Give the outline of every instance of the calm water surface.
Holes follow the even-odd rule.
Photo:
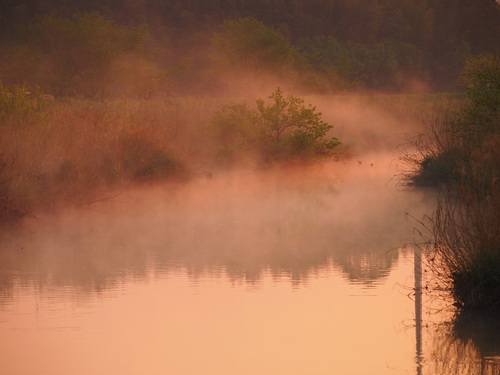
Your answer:
[[[405,216],[405,211],[418,219],[432,212],[431,199],[424,193],[400,191],[391,181],[388,159],[377,159],[375,165],[334,165],[315,168],[221,175],[211,180],[201,179],[187,186],[159,186],[121,195],[101,204],[51,217],[33,219],[19,230],[4,231],[0,252],[0,358],[3,374],[215,374],[498,374],[498,345],[492,320],[454,315],[439,298],[427,293],[415,304],[414,242],[423,239],[415,233],[419,223]],[[424,274],[424,286],[433,282]]]

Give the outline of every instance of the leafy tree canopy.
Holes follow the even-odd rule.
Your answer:
[[[6,60],[10,58],[14,60],[12,65],[24,57],[21,66],[25,71],[34,70],[31,74],[35,83],[39,84],[44,90],[56,94],[67,94],[74,93],[87,96],[94,96],[103,90],[103,81],[115,61],[124,55],[133,55],[147,58],[146,45],[147,33],[144,28],[121,26],[102,16],[92,13],[78,13],[69,18],[65,18],[46,15],[37,17],[29,24],[19,28],[18,37],[20,44],[7,55]],[[23,71],[18,69],[13,75],[23,75]],[[37,60],[38,64],[34,65],[32,60]]]
[[[460,80],[466,91],[468,102],[463,109],[454,125],[454,129],[466,142],[471,144],[476,147],[481,146],[483,141],[487,138],[500,133],[500,56],[489,54],[474,58],[470,58],[467,62],[460,76]]]
[[[312,105],[306,106],[303,99],[292,95],[285,96],[282,90],[279,86],[269,97],[269,103],[262,99],[256,100],[257,110],[249,109],[246,104],[233,104],[225,106],[216,114],[212,120],[211,126],[221,146],[218,150],[218,157],[225,161],[234,161],[243,154],[247,155],[252,154],[265,163],[292,160],[308,160],[334,156],[336,147],[341,143],[336,137],[327,137],[333,126],[323,121],[321,113]]]
[[[305,61],[296,47],[292,45],[288,39],[281,33],[272,27],[267,26],[253,18],[248,17],[242,19],[226,21],[222,24],[219,32],[215,33],[212,42],[215,49],[215,60],[222,65],[226,67],[231,67],[246,68],[251,70],[276,72],[296,67]]]

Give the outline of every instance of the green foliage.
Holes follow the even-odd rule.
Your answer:
[[[399,74],[399,62],[392,43],[382,42],[372,44],[362,44],[358,43],[349,45],[358,64],[356,74],[367,88],[380,88],[384,87],[388,88],[395,87],[399,87],[401,83],[401,77]]]
[[[497,179],[500,173],[500,166],[495,158],[489,157],[495,148],[491,145],[497,142],[500,135],[500,59],[495,55],[486,55],[469,59],[460,76],[460,81],[466,89],[466,97],[461,106],[451,115],[445,117],[440,123],[429,130],[429,144],[421,143],[416,145],[422,157],[419,163],[417,172],[413,177],[413,182],[419,185],[437,185],[442,183],[450,186],[457,185],[463,188],[470,185],[473,180],[476,186],[481,180],[482,190]]]
[[[439,150],[421,161],[420,172],[415,178],[416,183],[428,179],[435,183],[443,183],[436,212],[432,220],[433,228],[433,236],[430,257],[434,262],[433,266],[444,282],[450,285],[457,304],[465,308],[500,309],[500,184],[498,183],[500,175],[500,128],[499,124],[500,86],[500,66],[498,57],[491,55],[469,59],[460,78],[467,90],[467,99],[464,106],[438,131],[433,134]],[[447,138],[447,142],[440,141]]]
[[[278,87],[269,98],[271,102],[267,103],[262,99],[257,100],[257,110],[250,109],[244,104],[234,104],[223,107],[212,119],[211,126],[216,135],[217,148],[219,157],[227,161],[234,161],[245,156],[252,155],[264,162],[270,162],[290,160],[309,160],[317,158],[333,156],[335,149],[340,143],[338,139],[334,137],[327,138],[327,133],[334,127],[322,121],[321,115],[313,105],[305,106],[303,99],[291,95],[285,97],[282,90]]]
[[[423,77],[427,75],[423,67],[423,55],[420,49],[411,44],[407,43],[384,40],[377,43],[342,43],[337,39],[331,36],[316,36],[312,38],[301,38],[297,44],[307,57],[313,67],[320,75],[322,79],[331,83],[332,88],[343,89],[362,87],[373,89],[402,89],[404,82],[404,72]]]
[[[215,144],[217,162],[224,164],[232,164],[240,160],[248,157],[252,157],[256,147],[258,146],[257,141],[260,137],[260,131],[256,125],[257,121],[257,115],[254,111],[249,109],[245,103],[238,103],[236,104],[226,104],[217,112],[213,116],[210,127],[216,132],[216,146]]]
[[[209,57],[206,52],[213,30],[224,21],[228,20],[215,36],[221,48],[218,63],[232,69],[242,64],[265,71],[267,63],[270,71],[280,73],[283,66],[298,56],[294,53],[288,54],[295,44],[311,56],[316,75],[307,70],[307,66],[298,69],[310,88],[327,91],[317,75],[334,82],[335,87],[347,76],[355,78],[347,81],[347,86],[356,85],[383,90],[405,89],[417,80],[424,80],[436,90],[457,90],[456,78],[468,56],[497,50],[500,20],[500,8],[496,0],[380,0],[367,2],[362,0],[274,1],[271,6],[269,0],[208,1],[204,0],[176,1],[155,0],[118,2],[114,0],[106,0],[95,2],[65,1],[63,7],[60,0],[45,0],[25,2],[5,1],[0,6],[0,42],[4,41],[0,65],[4,65],[8,45],[12,43],[16,27],[44,14],[70,15],[76,12],[92,11],[100,14],[106,19],[137,25],[147,20],[156,20],[148,25],[155,44],[161,51],[163,69],[178,65],[183,61],[195,61],[184,77],[179,77],[178,91],[196,93],[203,87],[213,87],[214,75],[207,74]],[[6,83],[25,82],[30,85],[33,78],[47,93],[60,94],[40,83],[53,81],[60,72],[54,68],[52,59],[47,57],[47,45],[32,43],[10,52],[8,67],[0,67],[0,76]],[[320,64],[314,57],[316,52],[322,53],[320,43],[310,52],[299,40],[304,38],[311,41],[317,38],[335,39],[347,51],[349,59],[355,61],[354,65],[345,65],[341,55],[335,55],[334,63]],[[60,31],[50,42],[67,39],[72,47],[94,46],[71,35],[67,27],[51,25]],[[97,43],[103,43],[101,36],[110,28],[102,24],[89,28],[81,27],[81,35],[88,35],[95,30]],[[61,93],[74,94],[75,82],[58,82],[63,85]],[[325,56],[337,51],[327,42]],[[301,67],[308,64],[299,56],[298,63]],[[6,79],[14,73],[18,80]],[[244,15],[254,17],[236,20]],[[51,16],[54,21],[63,19]],[[191,83],[196,74],[195,84]],[[383,76],[377,77],[379,70]]]
[[[467,90],[467,94],[468,102],[461,112],[458,119],[452,125],[454,131],[464,142],[467,147],[480,147],[484,139],[500,133],[500,56],[489,54],[469,59],[466,64],[460,76],[460,80],[462,84]]]
[[[267,142],[267,152],[272,159],[305,158],[324,156],[333,156],[333,149],[340,144],[337,138],[326,138],[328,131],[334,127],[321,120],[322,114],[316,111],[316,107],[310,105],[306,107],[303,99],[290,95],[285,98],[279,86],[270,97],[272,103],[267,105],[263,99],[257,100],[258,118],[259,124],[264,131]]]
[[[240,68],[261,72],[285,73],[290,70],[296,68],[305,62],[297,48],[293,46],[287,38],[274,28],[266,26],[262,23],[253,18],[248,17],[232,21],[226,21],[222,24],[220,32],[215,33],[212,39],[212,43],[215,49],[214,60],[224,68],[236,69]]]
[[[116,61],[127,56],[134,56],[137,64],[148,59],[146,45],[147,34],[144,28],[129,27],[117,25],[112,21],[97,14],[77,13],[70,19],[56,17],[48,15],[37,17],[29,25],[19,28],[18,37],[19,47],[11,51],[5,58],[16,60],[22,59],[22,70],[11,69],[11,80],[23,80],[23,73],[32,78],[31,84],[39,84],[45,91],[58,95],[80,95],[93,97],[104,94],[106,87],[106,81]],[[123,75],[123,79],[130,79],[130,76]]]
[[[312,38],[302,38],[298,41],[298,45],[301,51],[305,54],[312,66],[320,75],[322,79],[330,83],[333,90],[340,90],[350,88],[360,83],[358,74],[359,68],[359,61],[355,59],[351,51],[340,43],[337,39],[332,36],[316,36]]]
[[[157,140],[154,133],[151,128],[139,127],[123,131],[118,140],[118,150],[117,154],[119,162],[119,166],[120,174],[127,176],[133,180],[140,181],[159,180],[169,178],[178,178],[186,175],[186,169],[180,161],[176,160],[166,147]]]
[[[45,106],[45,101],[43,95],[40,90],[36,90],[33,96],[26,87],[17,85],[9,86],[4,86],[0,80],[0,120],[10,119],[14,118],[19,119],[30,113],[41,111]]]

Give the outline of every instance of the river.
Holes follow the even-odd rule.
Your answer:
[[[324,374],[498,374],[498,342],[490,322],[456,315],[446,299],[426,289],[434,282],[423,264],[423,298],[415,298],[415,261],[419,246],[428,236],[419,221],[432,214],[434,198],[426,192],[408,191],[398,186],[391,157],[376,155],[359,160],[257,172],[247,171],[214,173],[212,180],[202,176],[191,183],[155,185],[129,191],[85,207],[27,219],[21,227],[2,230],[0,248],[0,351],[1,373],[6,375],[193,374],[227,375]]]

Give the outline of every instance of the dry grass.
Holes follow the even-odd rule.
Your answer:
[[[7,219],[18,218],[30,210],[52,209],[69,205],[83,205],[110,195],[133,184],[157,181],[186,179],[201,172],[207,173],[222,167],[216,156],[222,144],[210,126],[214,114],[225,104],[241,100],[237,98],[163,98],[144,100],[120,100],[98,101],[70,99],[52,99],[44,106],[34,106],[37,102],[19,90],[19,106],[7,107],[21,109],[13,115],[0,121],[0,216]],[[374,101],[374,105],[393,109],[403,121],[423,106],[435,106],[433,99],[411,96],[383,96],[379,98],[363,98],[368,102]],[[350,118],[335,119],[334,125],[358,127]],[[236,148],[237,160],[244,160],[245,149]],[[373,135],[360,133],[359,137],[372,140]],[[328,104],[331,99],[324,97],[323,101]],[[249,165],[254,165],[254,160],[246,161]],[[250,104],[255,99],[245,98]],[[437,98],[437,102],[442,102],[444,98]]]
[[[204,126],[218,105],[208,100],[186,99],[181,100],[117,101],[104,102],[86,101],[70,101],[54,102],[48,109],[28,114],[21,119],[5,119],[0,122],[0,216],[4,219],[15,219],[34,209],[59,207],[69,204],[84,204],[107,195],[113,190],[135,183],[141,183],[158,180],[170,180],[185,179],[197,168],[203,165],[207,147],[204,143]]]
[[[449,126],[462,106],[462,102],[451,97],[449,101],[426,108],[418,115],[423,126],[423,132],[416,135],[408,136],[400,150],[400,160],[403,167],[402,179],[406,185],[415,186],[436,186],[458,180],[457,171],[463,158],[463,154],[461,141],[454,136]]]
[[[466,172],[461,182],[442,190],[433,222],[434,245],[428,254],[433,270],[443,282],[451,284],[451,289],[458,305],[465,308],[500,309],[500,187],[498,177],[500,166],[500,156],[498,152],[500,145],[500,137],[496,136],[484,144],[481,151],[477,150],[473,155],[469,166],[471,170]]]
[[[408,140],[400,158],[404,166],[403,183],[412,186],[430,186],[438,189],[439,195],[436,211],[429,226],[431,242],[427,255],[430,267],[438,278],[440,287],[451,290],[458,306],[465,308],[500,309],[500,152],[500,136],[497,131],[486,134],[480,146],[457,133],[456,126],[464,115],[464,101],[451,100],[445,107],[436,107],[434,111],[424,112],[422,120],[425,125],[425,132]]]

